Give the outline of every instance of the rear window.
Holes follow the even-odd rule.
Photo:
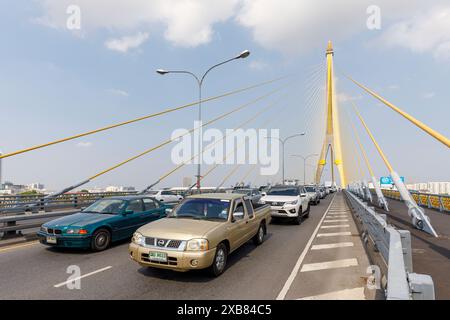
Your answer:
[[[316,189],[313,187],[312,187],[308,186],[310,187],[305,187],[306,191],[309,192],[316,192]]]

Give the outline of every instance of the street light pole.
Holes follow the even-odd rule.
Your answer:
[[[198,141],[198,154],[197,173],[196,177],[198,182],[196,183],[198,192],[200,192],[201,171],[202,153],[202,136],[201,132],[202,110],[202,88],[206,75],[212,70],[217,67],[232,61],[239,59],[247,58],[250,54],[250,50],[245,50],[238,55],[232,58],[212,66],[203,74],[201,78],[189,71],[181,70],[169,70],[159,69],[155,71],[161,75],[165,75],[171,73],[181,73],[190,75],[195,78],[198,85],[198,95],[199,99],[198,106],[198,128],[194,128],[197,130],[199,136]]]
[[[303,159],[303,185],[306,185],[306,161],[310,158],[314,156],[320,156],[317,154],[311,154],[305,157],[301,155],[290,155],[293,157],[298,157]]]
[[[266,137],[266,139],[275,139],[279,141],[281,143],[282,147],[282,184],[286,183],[285,182],[285,144],[289,139],[300,136],[304,136],[307,134],[303,132],[304,133],[295,134],[287,137],[283,139],[279,138],[271,137]]]

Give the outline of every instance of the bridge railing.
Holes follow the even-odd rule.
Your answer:
[[[358,221],[358,227],[362,232],[362,237],[371,260],[374,263],[379,267],[382,274],[382,280],[380,283],[385,291],[385,295],[388,300],[435,300],[433,279],[428,275],[413,273],[411,242],[410,232],[405,230],[397,230],[386,222],[386,215],[379,214],[375,212],[374,208],[369,206],[355,195],[348,191],[344,191],[354,214]]]
[[[438,210],[441,212],[450,212],[450,195],[444,195],[424,193],[419,192],[415,191],[410,191],[410,192],[417,204],[421,206],[426,208]],[[397,190],[381,189],[385,197],[397,200],[401,200],[400,194]]]
[[[112,192],[90,193],[82,193],[84,192],[76,193],[64,194],[57,197],[46,202],[44,198],[47,195],[22,195],[0,196],[0,216],[10,213],[18,214],[20,213],[31,212],[36,213],[40,211],[50,212],[49,211],[65,209],[77,209],[90,204],[101,198],[115,196],[123,196],[137,194],[136,190],[131,192]]]

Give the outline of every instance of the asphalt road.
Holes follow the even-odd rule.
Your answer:
[[[219,278],[214,278],[204,271],[181,273],[165,270],[142,268],[128,258],[128,242],[118,243],[105,252],[91,253],[86,251],[58,250],[44,246],[38,243],[28,243],[0,249],[0,299],[276,299],[325,213],[334,195],[330,195],[317,206],[312,206],[310,218],[303,221],[302,225],[294,225],[283,222],[275,222],[269,226],[266,240],[261,246],[255,247],[250,241],[229,257],[227,270]],[[78,266],[81,272],[80,289],[70,289],[64,284],[73,273],[67,273],[69,266]]]

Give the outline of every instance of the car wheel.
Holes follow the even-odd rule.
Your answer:
[[[296,225],[300,225],[302,221],[302,207],[300,207],[298,212],[298,216],[294,218],[294,224]]]
[[[111,235],[109,231],[105,229],[97,229],[92,236],[91,243],[91,249],[96,252],[106,250],[110,244],[111,240]]]
[[[265,224],[263,223],[261,223],[258,229],[258,230],[257,234],[253,237],[253,242],[256,246],[261,245],[264,241],[264,237],[266,233],[265,226]]]
[[[304,215],[305,218],[309,218],[310,210],[310,206],[308,206],[307,210]]]
[[[211,271],[212,275],[216,277],[222,274],[224,271],[226,267],[228,252],[227,248],[224,243],[221,243],[217,246],[215,255],[212,266],[211,267]]]

